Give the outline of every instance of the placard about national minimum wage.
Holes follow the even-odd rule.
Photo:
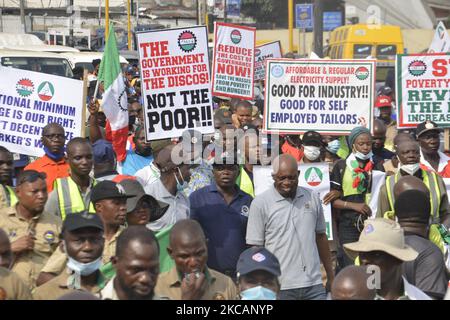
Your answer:
[[[244,99],[245,100],[253,100],[254,67],[255,59],[254,49],[255,45],[256,29],[254,28],[222,23],[215,23],[215,39],[212,80],[213,86],[213,95]]]
[[[311,129],[323,134],[342,135],[349,134],[354,127],[364,123],[371,131],[373,119],[373,109],[375,86],[375,60],[287,60],[267,59],[266,72],[265,106],[263,130],[270,133],[302,134]]]
[[[299,180],[298,185],[302,187],[310,189],[319,194],[321,201],[327,193],[330,192],[329,167],[328,163],[314,163],[312,164],[300,164],[298,168],[299,172]],[[254,166],[253,170],[255,190],[255,196],[257,196],[264,192],[273,186],[272,170],[272,166]],[[332,220],[331,209],[331,204],[324,205],[322,201],[323,212],[326,224],[326,232],[329,240],[333,240]]]
[[[142,83],[142,94],[144,98],[144,121],[147,141],[183,136],[184,130],[195,129],[203,134],[214,133],[208,50],[207,28],[203,26],[143,32],[137,33],[137,37]]]
[[[42,156],[44,153],[41,140],[43,128],[49,123],[58,123],[64,128],[66,135],[66,142],[75,137],[79,137],[84,126],[82,122],[83,98],[83,82],[79,80],[7,67],[0,67],[0,145],[13,152],[34,156]]]
[[[450,53],[445,54],[409,55],[397,55],[396,68],[396,91],[398,111],[397,128],[415,128],[417,124],[429,120],[435,122],[441,127],[450,127]]]

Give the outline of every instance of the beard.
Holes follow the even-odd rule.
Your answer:
[[[127,296],[128,300],[152,300],[154,296],[154,290],[150,290],[152,291],[150,293],[146,295],[142,295],[137,293],[131,288],[126,285],[121,279],[122,278],[118,277],[116,278],[120,285],[120,286],[125,294]]]

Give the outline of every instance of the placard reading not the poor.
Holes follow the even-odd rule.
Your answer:
[[[13,152],[34,156],[42,156],[44,153],[41,140],[43,128],[49,123],[58,123],[64,128],[66,135],[66,141],[80,136],[82,131],[83,89],[83,81],[41,73],[0,66],[0,145]]]
[[[143,32],[137,34],[142,84],[142,94],[144,98],[144,121],[147,141],[181,136],[185,130],[194,129],[204,134],[214,132],[208,51],[207,29],[203,26]]]
[[[249,100],[253,99],[254,66],[255,58],[254,51],[256,32],[255,28],[246,27],[230,24],[215,22],[215,40],[212,83],[213,83],[213,95],[244,99]]]
[[[371,131],[373,119],[372,115],[375,86],[375,60],[285,60],[267,59],[266,71],[265,108],[263,130],[270,133],[302,134],[311,129],[323,134],[346,135],[355,127],[364,122]]]
[[[397,124],[397,128],[414,128],[420,123],[429,120],[435,122],[441,127],[450,127],[450,53],[446,54],[410,55],[397,55],[396,68],[396,91],[398,110],[399,112]]]
[[[298,168],[300,172],[298,185],[312,190],[320,195],[321,201],[330,190],[329,167],[328,163],[315,163],[313,164],[300,164]],[[274,182],[272,176],[272,166],[254,166],[253,170],[255,190],[255,196],[259,195],[270,188]],[[326,232],[329,240],[333,240],[331,206],[330,204],[326,205],[322,204],[326,226]]]
[[[265,61],[270,58],[282,58],[281,45],[280,41],[276,41],[259,46],[255,48],[255,81],[260,80],[265,80]]]

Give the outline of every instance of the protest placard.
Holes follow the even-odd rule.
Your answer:
[[[312,190],[320,195],[321,201],[327,193],[330,192],[329,167],[328,163],[313,163],[311,164],[300,164],[298,168],[300,172],[298,185]],[[254,166],[253,171],[255,191],[255,196],[258,196],[270,188],[274,182],[272,176],[272,166]],[[326,205],[322,204],[326,225],[327,236],[329,240],[333,240],[331,206],[330,204]]]
[[[247,27],[224,23],[215,22],[215,38],[212,81],[213,85],[213,95],[249,100],[253,99],[254,66],[255,58],[254,51],[256,32],[256,28]]]
[[[435,54],[407,55],[403,54],[397,55],[396,66],[396,91],[398,111],[398,117],[397,128],[415,128],[417,124],[428,120],[435,122],[441,127],[450,127],[450,53],[446,54]]]
[[[142,84],[142,95],[144,99],[144,112],[146,141],[183,136],[184,130],[195,129],[203,134],[214,133],[208,50],[207,30],[205,26],[149,31],[137,33],[137,37]]]
[[[33,156],[42,156],[44,153],[41,140],[43,128],[49,123],[58,123],[64,128],[66,135],[66,142],[75,137],[81,136],[84,125],[82,121],[82,112],[84,107],[83,94],[83,81],[41,73],[0,66],[0,145],[5,147],[12,152]]]
[[[255,78],[254,76],[255,81],[260,80],[265,80],[265,61],[270,58],[282,58],[281,45],[280,41],[276,41],[274,42],[268,43],[261,46],[255,47]]]
[[[339,135],[348,135],[354,127],[364,122],[371,131],[373,119],[372,113],[375,90],[375,60],[286,60],[268,59],[266,65],[266,82],[263,130],[270,133],[302,134],[309,130],[314,130],[324,134]]]
[[[428,53],[446,53],[450,52],[450,37],[445,27],[444,23],[441,20],[437,26],[437,27],[431,44],[429,48]]]

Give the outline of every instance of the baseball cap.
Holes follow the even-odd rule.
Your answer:
[[[302,140],[303,145],[311,146],[315,146],[319,147],[323,145],[322,141],[322,137],[318,132],[314,131],[308,131],[303,135]]]
[[[97,163],[114,162],[115,156],[115,154],[111,143],[103,139],[98,139],[100,140],[95,141],[92,146],[93,150],[93,158],[95,163]]]
[[[127,194],[133,194],[136,196],[127,199],[127,214],[135,210],[138,203],[141,199],[145,200],[150,204],[151,208],[150,222],[155,221],[156,217],[160,217],[166,212],[169,207],[169,204],[157,201],[155,198],[145,193],[142,185],[138,181],[130,179],[124,179],[119,183],[124,189]]]
[[[384,107],[391,107],[392,105],[392,100],[389,96],[385,95],[379,95],[376,99],[375,103],[375,107],[377,108]]]
[[[106,199],[125,199],[137,196],[134,194],[127,194],[124,189],[122,185],[120,185],[112,181],[106,180],[98,183],[94,186],[91,192],[91,201],[94,203],[101,200]]]
[[[441,132],[442,130],[442,128],[438,127],[438,125],[434,122],[428,120],[426,121],[421,123],[417,125],[416,132],[416,136],[418,137],[424,133],[429,131],[433,131],[433,130]]]
[[[104,229],[103,224],[100,218],[97,214],[93,214],[86,211],[82,211],[84,212],[80,212],[67,214],[65,219],[63,223],[62,230],[73,231],[84,228],[95,228],[103,231]]]
[[[367,219],[364,228],[361,233],[358,241],[356,242],[344,244],[344,249],[348,255],[354,260],[360,252],[382,251],[402,261],[411,261],[417,258],[418,254],[413,248],[405,244],[404,232],[400,225],[395,221],[383,218]]]
[[[245,275],[254,271],[263,270],[268,272],[277,277],[281,275],[280,263],[276,257],[269,251],[263,247],[252,247],[242,252],[238,260],[236,269],[238,277]]]

